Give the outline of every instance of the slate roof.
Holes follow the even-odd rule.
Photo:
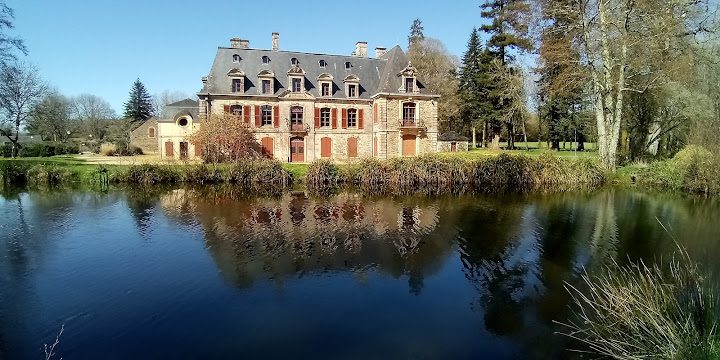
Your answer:
[[[194,100],[188,98],[188,99],[181,100],[170,104],[166,105],[166,107],[181,107],[185,108],[196,107],[198,106],[198,101]]]
[[[469,138],[465,136],[461,135],[456,132],[452,131],[449,131],[438,136],[438,141],[469,141]]]
[[[298,59],[300,68],[305,72],[305,90],[317,95],[318,77],[323,74],[333,76],[333,98],[346,98],[343,80],[350,75],[356,75],[360,80],[360,99],[369,99],[378,92],[397,93],[402,81],[398,75],[408,64],[407,57],[398,45],[379,58],[307,53],[255,49],[219,48],[206,83],[200,94],[219,94],[238,95],[231,92],[231,79],[227,74],[235,69],[245,73],[245,95],[261,95],[260,81],[257,75],[262,71],[271,71],[275,76],[275,96],[289,89],[287,73],[293,68],[292,59]],[[326,68],[320,68],[319,61],[324,59],[327,63]],[[263,64],[263,55],[270,58],[269,64]],[[242,59],[238,62],[234,62],[232,57],[237,54]],[[345,68],[346,61],[351,63],[350,69]],[[420,91],[424,94],[424,86],[420,86]]]

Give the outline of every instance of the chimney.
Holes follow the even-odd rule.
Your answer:
[[[368,56],[367,51],[367,42],[361,41],[360,41],[356,43],[356,48],[354,54],[354,56],[361,57],[366,57]]]
[[[386,52],[388,50],[384,47],[376,47],[375,50],[375,57],[378,58],[382,57]]]
[[[242,39],[235,37],[237,38],[234,38],[230,39],[230,46],[231,48],[240,49],[245,49],[249,48],[249,40],[246,40]]]
[[[279,49],[279,33],[277,32],[273,32],[272,35],[272,50],[274,51],[278,51]]]

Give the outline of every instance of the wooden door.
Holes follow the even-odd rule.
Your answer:
[[[332,150],[331,152],[332,144],[332,139],[328,137],[325,137],[321,139],[321,157],[324,158],[330,158],[331,156]]]
[[[274,146],[273,139],[270,137],[264,137],[261,141],[261,152],[263,157],[269,158],[273,158],[274,154]]]
[[[416,152],[416,136],[414,135],[403,135],[402,140],[402,156],[411,157],[411,156],[415,156]]]
[[[166,141],[165,144],[165,156],[169,158],[172,158],[174,154],[174,146],[172,141]]]
[[[189,146],[188,142],[180,142],[180,159],[183,160],[187,159],[188,158]]]
[[[457,143],[455,142],[451,142],[451,152],[456,152],[457,150]]]
[[[290,143],[291,157],[290,162],[304,162],[304,139],[300,138],[293,138]]]

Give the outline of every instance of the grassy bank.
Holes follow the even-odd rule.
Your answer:
[[[720,194],[720,160],[709,151],[695,146],[690,146],[679,152],[673,159],[653,162],[649,164],[633,164],[620,168],[612,177],[612,183],[624,185],[635,185],[646,188],[668,191],[676,191],[694,194],[715,195]]]

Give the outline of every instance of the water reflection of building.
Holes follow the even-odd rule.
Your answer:
[[[270,279],[281,282],[283,278],[300,273],[341,270],[364,271],[371,267],[395,277],[407,276],[412,292],[421,291],[424,276],[434,272],[451,252],[456,231],[453,225],[440,227],[437,203],[420,200],[368,199],[347,192],[330,198],[315,199],[307,197],[304,193],[295,193],[276,198],[239,199],[224,195],[210,196],[192,190],[178,189],[167,194],[160,202],[168,216],[186,219],[191,213],[203,228],[208,248],[224,275],[241,286],[248,286],[256,281]]]

